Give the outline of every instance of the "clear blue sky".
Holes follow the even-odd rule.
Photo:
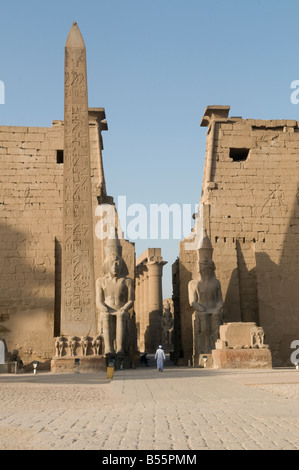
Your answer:
[[[6,2],[2,1],[0,19],[0,78],[5,84],[5,104],[0,106],[0,125],[50,126],[53,119],[63,119],[64,46],[72,21],[77,21],[87,48],[89,107],[105,107],[109,131],[104,133],[104,166],[108,193],[114,197],[126,196],[128,205],[135,203],[197,204],[200,198],[205,151],[206,129],[199,126],[205,107],[212,104],[231,105],[231,115],[264,119],[299,119],[299,105],[293,105],[290,100],[292,80],[299,80],[298,34],[299,0],[272,1],[268,0],[215,0],[211,2],[200,0],[54,0],[50,2],[33,0]],[[179,240],[135,240],[137,256],[148,247],[160,246],[165,260],[164,298],[171,296],[171,266],[178,254]]]

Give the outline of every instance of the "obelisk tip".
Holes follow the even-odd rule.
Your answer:
[[[69,33],[66,43],[66,47],[80,48],[85,47],[84,41],[78,26],[77,22],[73,22],[72,26]]]

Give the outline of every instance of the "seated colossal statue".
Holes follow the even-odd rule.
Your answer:
[[[96,280],[96,303],[98,311],[98,333],[102,335],[104,342],[104,350],[105,354],[125,354],[128,344],[128,338],[129,310],[133,307],[134,299],[134,281],[124,274],[125,263],[120,253],[120,247],[118,238],[107,241],[106,250],[106,256],[103,265],[103,275]]]
[[[219,326],[223,323],[222,319],[223,303],[220,283],[215,274],[215,265],[212,259],[212,249],[207,234],[203,242],[202,252],[199,248],[199,270],[200,278],[196,278],[191,280],[188,285],[189,304],[194,310],[192,317],[193,341],[193,355],[198,357],[201,354],[208,354],[215,348],[215,344],[219,336]]]

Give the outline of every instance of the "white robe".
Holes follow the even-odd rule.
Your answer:
[[[155,359],[157,359],[157,369],[159,370],[163,370],[163,368],[165,357],[164,350],[160,348],[156,350]]]

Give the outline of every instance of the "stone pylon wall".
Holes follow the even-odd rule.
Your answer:
[[[0,320],[0,335],[5,339],[9,352],[17,348],[25,364],[35,360],[46,363],[53,357],[55,351],[53,338],[60,334],[61,247],[62,241],[63,169],[60,151],[64,150],[64,121],[53,121],[51,128],[0,126]],[[99,185],[103,181],[102,154],[103,145],[101,132],[108,128],[104,120],[105,113],[103,108],[92,108],[89,112],[89,126],[91,169],[92,208],[94,232],[99,218],[95,215],[98,204]],[[122,239],[123,255],[126,261],[130,277],[134,280],[135,260],[134,245]],[[99,278],[106,240],[99,240],[94,236],[95,276]]]
[[[53,340],[55,324],[55,306],[58,307],[57,300],[59,285],[55,284],[55,272],[60,270],[59,261],[55,264],[55,256],[58,252],[62,233],[62,214],[63,164],[57,163],[57,150],[63,150],[63,123],[53,122],[52,128],[0,127],[0,171],[1,175],[0,192],[0,273],[0,333],[5,338],[9,352],[18,348],[24,362],[40,357],[50,359],[53,354]]]
[[[216,275],[221,283],[224,302],[224,321],[254,321],[265,329],[265,342],[271,346],[274,365],[290,365],[291,341],[299,338],[299,292],[297,287],[299,282],[299,208],[298,178],[299,158],[299,122],[290,120],[273,120],[268,121],[228,117],[229,107],[207,107],[202,123],[207,129],[207,150],[201,204],[205,207],[208,214],[204,224],[214,249],[213,257],[216,267]],[[196,266],[196,256],[181,248],[179,269],[180,281],[180,312],[183,338],[185,327],[187,339],[190,324],[189,318],[192,313],[187,301],[187,285]],[[188,342],[183,343],[188,356]]]

